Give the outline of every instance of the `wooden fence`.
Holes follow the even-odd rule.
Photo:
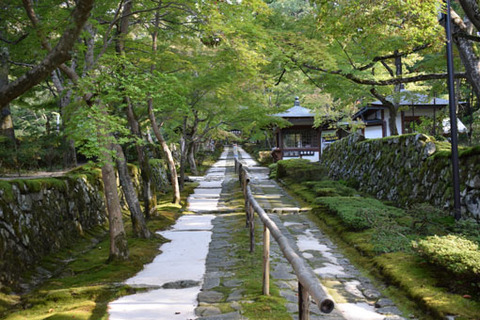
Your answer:
[[[270,232],[278,244],[281,250],[294,269],[298,280],[298,292],[299,320],[309,320],[309,310],[310,296],[316,302],[321,312],[330,313],[334,308],[334,304],[333,299],[329,296],[310,266],[293,249],[290,245],[287,239],[254,198],[249,185],[249,173],[235,155],[235,171],[239,176],[245,200],[246,218],[246,223],[249,228],[250,236],[250,252],[254,251],[255,242],[254,231],[254,213],[257,213],[264,226],[263,238],[263,295],[269,295],[270,243]]]

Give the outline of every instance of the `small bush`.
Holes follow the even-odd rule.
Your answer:
[[[414,243],[414,248],[431,263],[447,270],[459,276],[462,276],[474,279],[480,277],[480,252],[478,244],[476,243],[456,235],[441,236],[443,237],[435,236],[428,237]]]
[[[480,245],[480,224],[479,222],[472,219],[462,219],[462,220],[455,222],[454,229],[455,233],[456,233],[463,236],[463,237],[475,242]]]
[[[312,181],[304,182],[304,185],[314,190],[314,191],[318,197],[331,196],[353,196],[359,193],[356,190],[346,186],[340,182],[329,180],[324,180],[320,181]]]
[[[262,165],[266,166],[272,164],[273,162],[273,158],[271,154],[271,151],[259,151],[258,154],[258,162]]]
[[[390,225],[382,225],[387,228],[381,229],[380,226],[376,226],[375,231],[372,235],[372,242],[374,246],[373,250],[376,253],[387,253],[403,251],[404,252],[411,252],[411,239],[403,233],[407,230],[397,224],[392,224]]]
[[[327,206],[329,209],[337,214],[349,229],[356,230],[364,230],[370,228],[379,216],[384,216],[397,217],[404,214],[402,210],[392,207],[384,205],[383,203],[375,199],[370,198],[352,197],[346,197],[338,196],[336,197],[320,197],[315,200],[315,203]]]
[[[289,178],[299,182],[305,181],[320,180],[327,176],[326,169],[317,163],[313,163],[306,159],[291,159],[287,160],[281,160],[277,162],[278,167],[277,170],[277,179]]]
[[[453,217],[442,210],[427,203],[419,203],[413,205],[406,210],[407,214],[412,218],[411,225],[411,231],[419,235],[431,235],[441,233],[445,229],[445,225],[452,223]]]
[[[272,164],[268,166],[270,171],[269,174],[269,178],[273,179],[277,179],[277,173],[278,165],[275,163]]]
[[[61,137],[53,134],[39,137],[23,137],[17,140],[17,144],[14,144],[12,141],[4,139],[0,141],[0,170],[5,172],[14,171],[33,170],[46,169],[51,170],[62,166],[63,154],[66,150],[66,146],[62,145]]]

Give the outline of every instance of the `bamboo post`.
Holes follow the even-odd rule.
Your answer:
[[[309,319],[309,305],[311,296],[318,306],[321,312],[325,313],[329,313],[333,310],[335,305],[333,300],[319,281],[317,276],[310,267],[296,252],[290,245],[287,239],[254,198],[250,188],[248,174],[240,162],[239,169],[240,171],[239,176],[245,196],[245,209],[247,213],[248,224],[250,228],[250,252],[253,252],[254,246],[254,213],[257,212],[260,219],[264,224],[264,294],[268,294],[269,285],[265,285],[269,280],[269,273],[267,272],[269,268],[269,253],[266,253],[267,250],[266,239],[269,238],[270,232],[279,245],[282,252],[292,266],[297,276],[299,285],[299,320]],[[265,236],[268,231],[268,237]]]
[[[273,237],[279,245],[282,252],[292,266],[297,276],[298,280],[309,294],[316,302],[321,312],[330,313],[334,308],[334,303],[332,298],[328,294],[326,289],[320,283],[317,276],[310,267],[295,251],[290,245],[289,241],[282,233],[277,226],[268,216],[258,203],[253,198],[250,188],[248,186],[247,191],[250,201],[262,222],[265,224],[270,231]]]
[[[269,286],[270,280],[269,282],[270,277],[269,275],[270,263],[269,259],[270,251],[270,232],[266,225],[264,223],[264,232],[263,237],[264,235],[263,242],[264,240],[263,253],[263,294],[268,296],[269,295]]]
[[[245,228],[249,228],[250,218],[249,210],[250,206],[248,197],[245,198],[244,206],[246,215],[245,218]]]
[[[249,202],[250,203],[248,209],[249,215],[249,219],[250,247],[250,253],[253,253],[255,248],[255,236],[254,232],[255,227],[254,218],[254,210],[251,199]]]
[[[309,311],[310,299],[308,291],[299,281],[298,284],[298,302],[299,316],[299,320],[309,320]]]

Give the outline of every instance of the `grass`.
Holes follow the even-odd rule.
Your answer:
[[[144,264],[151,262],[155,256],[159,254],[159,246],[166,240],[159,236],[149,240],[132,238],[130,219],[125,215],[125,227],[127,232],[130,257],[129,261],[107,263],[109,252],[109,239],[104,230],[98,229],[78,241],[75,245],[56,254],[46,257],[40,265],[48,270],[55,266],[58,262],[75,256],[73,261],[67,264],[59,275],[49,280],[31,292],[22,296],[6,293],[0,293],[0,318],[7,320],[14,320],[27,319],[31,320],[44,319],[62,320],[67,319],[108,319],[107,306],[109,302],[122,296],[134,293],[138,290],[122,284],[122,282],[135,274],[143,268]],[[161,195],[158,200],[158,215],[154,216],[147,224],[150,230],[162,230],[173,224],[182,211],[182,207],[170,204],[170,195]],[[196,184],[187,184],[182,194],[182,202],[185,203],[187,195],[191,193]],[[99,236],[102,240],[92,247],[92,240]]]
[[[284,184],[293,196],[314,206],[311,216],[325,233],[329,235],[342,249],[351,261],[373,277],[381,280],[385,283],[394,284],[384,291],[398,303],[405,314],[414,314],[422,319],[438,319],[450,315],[455,315],[457,320],[480,319],[480,301],[478,291],[478,283],[469,283],[445,270],[429,263],[411,249],[411,240],[426,236],[431,233],[446,234],[452,232],[452,221],[435,213],[419,214],[418,210],[403,211],[399,212],[397,208],[385,209],[379,201],[360,200],[365,211],[380,212],[380,214],[365,216],[373,221],[371,228],[354,229],[342,212],[357,212],[358,204],[357,198],[349,199],[337,195],[345,192],[342,187],[335,191],[337,184],[324,181],[320,182],[298,182]],[[371,219],[385,214],[389,219]],[[397,246],[393,242],[399,239],[405,241]],[[383,246],[380,251],[378,245]]]

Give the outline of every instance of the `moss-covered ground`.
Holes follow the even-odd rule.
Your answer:
[[[263,245],[261,240],[263,237],[263,225],[258,219],[256,222],[255,235],[256,243],[254,252],[250,253],[249,229],[245,227],[245,215],[242,211],[234,213],[239,211],[244,209],[244,201],[239,182],[235,181],[229,184],[229,190],[223,190],[223,196],[225,201],[225,205],[234,212],[230,214],[225,218],[230,220],[232,230],[229,236],[229,242],[234,245],[229,247],[228,254],[233,256],[234,265],[229,268],[230,271],[235,273],[234,279],[241,282],[242,298],[241,306],[243,315],[249,319],[264,320],[269,320],[273,319],[282,320],[290,320],[291,316],[285,307],[287,303],[286,299],[280,296],[280,291],[273,281],[270,282],[270,295],[265,297],[262,293],[263,269]],[[214,305],[225,313],[234,311],[231,306],[231,302],[225,301]],[[231,293],[232,288],[228,288],[223,286],[218,286],[213,289],[227,295]]]
[[[233,233],[232,242],[238,244],[236,250],[237,258],[239,262],[236,267],[236,273],[235,278],[243,282],[242,289],[244,289],[243,295],[245,300],[250,302],[242,304],[242,314],[249,319],[266,320],[274,319],[281,320],[290,320],[291,318],[285,306],[287,303],[286,299],[280,296],[279,288],[272,281],[270,285],[270,295],[266,296],[262,294],[263,277],[263,246],[261,241],[263,232],[263,226],[258,220],[255,233],[256,243],[255,249],[253,253],[249,252],[250,241],[249,238],[249,232],[247,228],[239,228]],[[244,225],[244,214],[242,214],[240,221]],[[242,193],[240,192],[236,195],[242,197]]]
[[[61,273],[40,285],[30,292],[20,296],[5,289],[0,295],[0,318],[8,320],[27,319],[31,320],[42,319],[60,320],[65,319],[108,319],[107,306],[109,302],[125,295],[134,293],[136,289],[123,285],[123,281],[134,275],[143,268],[144,264],[151,262],[155,256],[160,253],[159,246],[166,240],[159,236],[149,240],[133,238],[129,216],[125,215],[125,226],[128,236],[130,259],[122,262],[118,261],[107,263],[109,252],[109,240],[105,229],[99,228],[88,233],[73,245],[55,254],[45,258],[40,265],[43,269],[50,270],[58,269],[58,264],[68,259],[74,259],[61,268]],[[171,195],[161,195],[158,201],[158,214],[148,221],[148,228],[153,231],[163,230],[173,224],[182,211],[182,206],[175,206],[170,203]],[[182,205],[185,206],[186,198],[197,184],[187,184],[182,194]],[[99,243],[93,240],[100,239]]]
[[[456,227],[451,217],[441,215],[427,206],[404,209],[395,208],[384,204],[354,190],[345,190],[345,183],[329,180],[304,182],[287,178],[281,182],[293,196],[313,207],[311,217],[344,251],[351,261],[372,277],[387,284],[387,293],[406,314],[411,314],[421,319],[441,319],[448,315],[455,315],[455,319],[480,319],[480,279],[467,278],[450,273],[441,266],[430,263],[429,259],[414,249],[416,240],[421,239],[433,234],[446,235],[456,231]]]

